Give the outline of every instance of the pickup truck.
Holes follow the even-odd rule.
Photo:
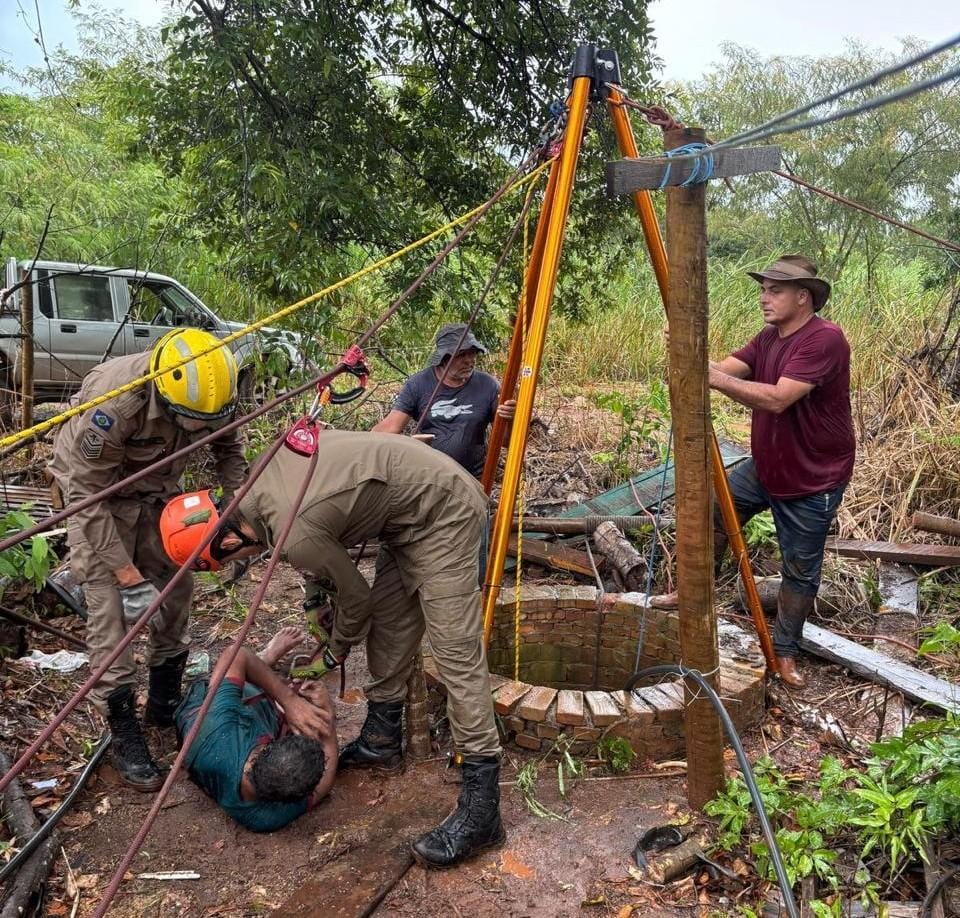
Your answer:
[[[13,257],[6,261],[5,288],[11,288],[30,277],[33,308],[34,372],[34,401],[65,401],[78,389],[85,374],[103,360],[150,349],[157,340],[173,328],[190,326],[204,329],[221,338],[243,328],[243,324],[222,319],[174,278],[141,270],[44,261],[18,261]],[[268,327],[231,343],[240,370],[238,380],[241,399],[251,400],[255,397],[256,369],[269,355],[272,375],[281,379],[305,363],[297,333]],[[0,305],[0,413],[9,408],[20,381],[21,297],[25,288],[21,286]]]

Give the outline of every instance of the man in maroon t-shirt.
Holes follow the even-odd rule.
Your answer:
[[[850,348],[840,327],[816,315],[830,296],[830,283],[818,277],[815,263],[802,255],[786,255],[762,272],[749,274],[761,284],[760,302],[766,327],[741,349],[719,363],[710,363],[709,386],[752,409],[751,459],[735,467],[729,479],[741,524],[768,507],[772,510],[782,557],[782,581],[773,638],[782,680],[797,687],[804,683],[795,666],[804,622],[813,608],[819,585],[826,538],[853,470],[855,446],[850,406]]]

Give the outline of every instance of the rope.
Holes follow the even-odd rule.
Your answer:
[[[915,226],[885,215],[851,199],[819,187],[796,176],[779,170],[772,170],[774,174],[807,189],[888,224],[905,230],[955,252],[960,253],[960,245],[927,232]]]
[[[216,344],[191,357],[140,377],[103,395],[71,408],[49,419],[24,430],[0,439],[0,449],[46,432],[70,419],[119,395],[137,388],[178,367],[227,345],[272,323],[283,319],[305,307],[385,267],[455,227],[465,223],[471,228],[484,213],[506,193],[529,183],[549,167],[549,159],[526,175],[501,189],[495,196],[471,211],[457,217],[416,241],[319,291],[269,315],[220,340]],[[404,300],[400,299],[360,340],[361,346],[388,320]],[[453,243],[459,242],[460,236]]]
[[[525,471],[522,466],[518,485],[517,508],[519,520],[517,535],[514,622],[514,681],[520,681],[520,633],[522,593],[522,572],[523,520],[525,513]],[[529,266],[529,215],[532,199],[533,185],[528,191],[523,214],[523,237],[521,283],[521,294],[518,305],[517,319],[521,324],[521,354],[525,355],[527,326],[526,293],[525,280]]]
[[[672,424],[669,430],[665,457],[664,457],[660,488],[648,560],[645,587],[645,602],[641,615],[634,669],[638,671],[646,636],[647,613],[652,592],[653,576],[656,560],[659,529],[663,510],[663,503],[673,438]]]
[[[129,627],[126,634],[67,702],[63,708],[41,732],[35,741],[28,747],[0,780],[0,794],[25,767],[30,760],[63,722],[70,713],[100,680],[114,662],[126,649],[161,607],[171,592],[190,571],[203,550],[210,544],[229,519],[275,453],[280,449],[285,439],[285,435],[278,438],[260,458],[251,472],[222,513],[217,523],[203,538],[184,563],[175,573],[159,593],[157,597],[134,624]]]
[[[853,92],[874,86],[885,78],[907,69],[957,45],[960,41],[960,35],[956,35],[911,57],[882,69],[867,77],[839,89],[812,102],[776,116],[758,126],[728,138],[725,143],[733,144],[755,139],[754,135],[804,114],[822,105],[827,104]]]
[[[679,186],[686,187],[707,182],[712,177],[714,169],[714,157],[710,151],[701,156],[696,156],[691,163],[691,173]],[[709,149],[708,144],[701,142],[696,142],[665,151],[665,155],[669,160],[675,157],[681,157],[690,156]],[[672,167],[672,163],[668,161],[658,190],[662,190],[668,185]]]
[[[476,303],[454,348],[454,353],[459,352],[467,336],[471,330],[484,304],[489,293],[496,281],[522,227],[526,233],[526,224],[532,204],[533,194],[535,186],[532,182],[527,191],[521,212],[516,221],[509,237],[496,263],[489,279]],[[413,431],[414,435],[421,430],[429,411],[443,384],[442,376],[437,381],[415,426]]]

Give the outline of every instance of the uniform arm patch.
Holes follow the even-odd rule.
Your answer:
[[[84,457],[92,460],[100,458],[103,450],[104,440],[97,432],[91,430],[85,432],[81,440],[80,447],[81,452]]]

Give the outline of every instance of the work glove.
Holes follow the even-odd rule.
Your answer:
[[[341,666],[345,661],[347,654],[340,656],[335,655],[327,646],[321,654],[313,659],[308,665],[291,669],[290,674],[291,678],[296,680],[305,679],[318,679]]]
[[[124,622],[130,628],[160,595],[156,587],[148,579],[137,584],[119,589],[122,601]]]

